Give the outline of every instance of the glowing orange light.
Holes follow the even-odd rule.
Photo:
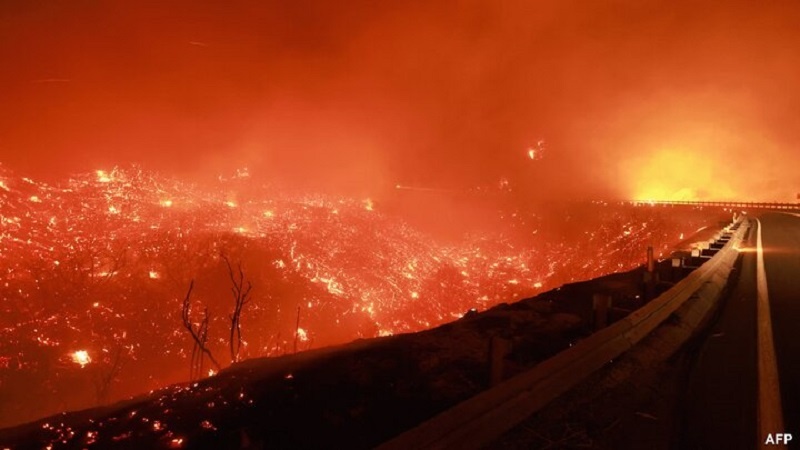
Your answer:
[[[303,342],[307,342],[309,340],[308,335],[306,330],[302,328],[298,328],[297,331],[297,335],[299,340]]]
[[[91,358],[86,350],[77,350],[72,355],[72,359],[74,363],[79,364],[82,368],[91,362]]]
[[[103,170],[97,170],[96,173],[97,177],[97,181],[101,183],[110,183],[112,180],[108,173],[107,172]]]

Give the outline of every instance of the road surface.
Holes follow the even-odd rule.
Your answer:
[[[724,303],[719,318],[698,348],[695,362],[688,378],[680,448],[688,449],[730,449],[781,448],[777,446],[766,446],[767,433],[794,433],[789,449],[800,449],[800,216],[783,213],[765,213],[759,217],[761,239],[759,248],[758,226],[752,228],[742,250],[743,256],[738,277]]]

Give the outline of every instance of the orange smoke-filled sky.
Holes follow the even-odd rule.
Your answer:
[[[795,148],[800,139],[800,4],[796,1],[509,1],[495,2],[167,1],[125,2],[4,0],[0,8],[0,163],[38,179],[129,163],[180,174],[217,173],[248,165],[258,175],[346,189],[383,189],[396,184],[463,189],[507,179],[523,198],[733,198],[793,201],[800,190],[800,152]],[[531,161],[527,149],[544,139],[545,157]]]

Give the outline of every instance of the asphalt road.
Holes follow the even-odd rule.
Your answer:
[[[795,439],[790,448],[800,448],[800,217],[784,214],[769,214],[762,216],[764,257],[770,303],[775,353],[776,354],[785,428],[787,432],[793,433]]]
[[[746,449],[761,448],[758,427],[759,377],[758,373],[757,268],[756,227],[752,227],[746,242],[737,280],[726,297],[718,319],[696,350],[696,356],[687,380],[679,448],[690,450],[723,449]],[[759,216],[762,228],[762,243],[774,347],[777,364],[784,429],[773,431],[792,433],[795,437],[788,448],[800,450],[800,217],[779,213],[767,213]]]

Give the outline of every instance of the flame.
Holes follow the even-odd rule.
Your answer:
[[[663,148],[626,163],[625,171],[629,174],[628,179],[632,180],[633,201],[678,201],[723,200],[737,197],[730,187],[729,174],[723,171],[724,166],[704,156],[705,152],[686,149]]]
[[[91,358],[86,350],[79,350],[72,353],[72,358],[73,362],[79,365],[83,368],[91,362]]]
[[[98,182],[103,183],[110,183],[113,181],[109,174],[106,171],[102,170],[97,170],[96,172],[97,180]]]
[[[485,308],[537,294],[540,289],[634,267],[642,261],[641,244],[664,241],[708,222],[695,217],[671,222],[660,216],[659,208],[632,211],[605,203],[588,206],[596,219],[573,234],[547,235],[544,220],[559,221],[559,217],[541,217],[529,210],[504,211],[497,226],[446,242],[409,223],[404,216],[379,209],[370,198],[290,192],[248,184],[240,177],[209,190],[137,168],[78,175],[59,185],[29,182],[0,173],[8,192],[0,189],[0,298],[38,308],[32,315],[0,314],[0,364],[31,373],[39,369],[25,360],[6,360],[7,355],[28,354],[27,348],[71,346],[75,335],[91,337],[92,342],[79,344],[89,348],[123,348],[131,357],[123,375],[128,395],[146,388],[142,373],[152,374],[147,383],[166,383],[187,361],[186,338],[174,317],[182,305],[175,286],[198,276],[203,290],[218,272],[219,252],[234,249],[233,260],[248,254],[256,268],[245,271],[256,293],[245,318],[249,357],[278,355],[290,348],[296,321],[295,305],[304,305],[297,340],[319,347],[362,337],[385,336],[416,331],[449,321],[473,308]],[[108,357],[66,347],[61,351],[82,367]],[[211,286],[207,292],[198,291],[195,299],[220,312],[216,297]],[[219,351],[218,324],[209,343]],[[65,301],[49,302],[50,292],[58,292]],[[142,278],[169,282],[141,283]],[[31,195],[44,202],[29,202]]]
[[[299,340],[303,342],[307,342],[309,340],[307,331],[306,330],[302,328],[298,328],[297,331],[297,335]]]

